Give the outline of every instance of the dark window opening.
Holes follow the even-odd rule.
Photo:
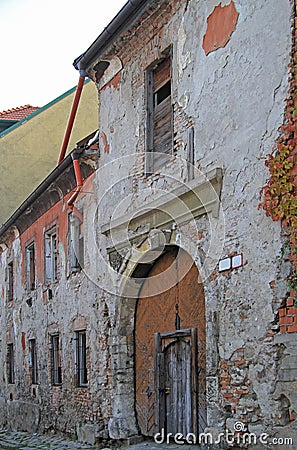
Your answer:
[[[12,343],[9,343],[7,346],[7,376],[8,382],[9,384],[13,384],[15,383],[14,364],[14,347]]]
[[[155,105],[159,105],[162,101],[171,96],[171,83],[169,80],[165,85],[160,88],[155,94]]]
[[[51,352],[51,364],[52,380],[52,384],[55,385],[61,385],[62,381],[61,359],[60,350],[60,346],[59,335],[55,335],[51,336],[50,348]]]
[[[29,342],[30,365],[31,375],[31,380],[32,384],[37,384],[38,382],[38,378],[37,361],[36,342],[36,340],[35,339],[31,339]]]
[[[9,301],[13,300],[14,292],[14,267],[13,262],[11,262],[8,264],[7,271],[7,297],[8,301]]]

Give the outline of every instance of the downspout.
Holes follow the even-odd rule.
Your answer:
[[[74,206],[73,204],[75,201],[77,197],[83,186],[83,182],[79,161],[79,157],[83,149],[79,148],[77,148],[72,154],[72,156],[74,171],[77,185],[76,186],[75,190],[70,198],[67,203],[69,207],[73,210]]]
[[[77,87],[73,101],[63,141],[58,161],[58,165],[62,162],[65,157],[66,151],[69,141],[73,126],[74,121],[78,107],[85,79],[85,70],[80,70],[80,75]],[[74,192],[70,198],[68,202],[68,206],[72,209],[74,208],[73,204],[82,188],[83,184],[82,176],[80,168],[79,160],[79,156],[80,152],[74,151],[72,155],[73,164],[76,181],[77,185]]]
[[[77,87],[73,101],[65,133],[61,149],[58,161],[58,166],[64,158],[66,153],[66,151],[69,141],[73,126],[73,125],[77,110],[81,94],[85,79],[85,70],[80,70],[80,75]]]

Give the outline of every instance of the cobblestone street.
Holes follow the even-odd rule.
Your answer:
[[[78,443],[78,442],[66,440],[55,436],[51,437],[51,436],[32,434],[21,432],[17,432],[4,430],[0,430],[0,449],[21,450],[30,450],[36,449],[41,450],[45,449],[70,450],[84,450],[95,448],[90,446]]]
[[[57,436],[52,436],[33,434],[4,430],[0,430],[0,450],[44,450],[44,449],[51,450],[96,450],[100,448],[80,443],[76,441],[66,440]],[[169,445],[167,444],[156,444],[151,441],[145,441],[134,445],[118,447],[113,445],[101,447],[102,450],[161,450],[177,450],[181,448],[184,450],[197,450],[201,447],[190,445],[182,445],[182,446],[174,444]]]

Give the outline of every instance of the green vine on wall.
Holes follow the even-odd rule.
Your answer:
[[[289,256],[292,266],[291,273],[288,278],[289,289],[295,293],[295,304],[297,301],[297,163],[297,57],[297,50],[295,42],[295,27],[293,27],[293,43],[291,55],[290,70],[290,86],[288,99],[286,101],[284,120],[277,143],[277,147],[273,153],[269,155],[265,162],[269,170],[270,176],[266,184],[261,190],[263,201],[259,206],[265,210],[267,216],[271,217],[275,221],[281,221],[281,223],[288,241]]]

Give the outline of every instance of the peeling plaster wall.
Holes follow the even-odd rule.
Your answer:
[[[100,128],[106,135],[110,148],[110,155],[102,155],[101,164],[110,164],[118,174],[114,181],[116,204],[106,195],[105,222],[110,217],[119,216],[147,204],[188,177],[184,159],[187,153],[187,128],[194,126],[195,166],[205,173],[215,167],[221,167],[224,173],[221,196],[220,219],[225,221],[225,236],[221,257],[243,253],[243,267],[227,273],[218,273],[217,269],[204,281],[208,328],[208,367],[209,399],[208,418],[210,426],[217,427],[224,424],[224,418],[229,416],[250,424],[250,429],[266,430],[284,421],[285,412],[281,404],[280,395],[274,395],[280,359],[279,346],[274,343],[275,322],[279,306],[286,295],[285,279],[289,267],[280,261],[282,244],[279,224],[274,224],[258,210],[259,192],[267,177],[264,161],[267,153],[271,152],[281,124],[288,87],[288,67],[291,42],[291,4],[288,0],[251,2],[236,0],[233,4],[239,16],[225,45],[206,55],[203,46],[203,39],[207,31],[207,19],[218,5],[215,1],[202,2],[192,1],[184,2],[179,9],[177,2],[153,2],[156,8],[144,25],[145,30],[151,30],[148,38],[137,25],[129,34],[129,39],[118,40],[115,47],[123,66],[119,86],[100,92]],[[175,152],[177,158],[152,176],[145,179],[144,171],[145,131],[146,116],[144,72],[172,44],[173,63],[172,92],[174,111]],[[196,247],[191,253],[199,266],[207,252],[211,231],[207,220],[200,218],[195,224],[196,231],[191,238]],[[180,226],[178,243],[186,247],[188,225]],[[289,397],[291,421],[295,410],[294,397],[291,390]],[[101,175],[97,187],[105,202],[104,185]],[[197,239],[197,228],[206,230],[204,238]],[[139,155],[136,161],[123,157],[135,152]],[[106,244],[112,247],[115,243],[111,237]],[[223,8],[231,2],[222,2]],[[119,205],[123,199],[122,211]]]
[[[69,211],[66,205],[70,195],[69,193],[20,236],[15,237],[9,246],[1,253],[1,278],[2,294],[0,352],[2,360],[0,371],[0,424],[13,429],[34,432],[60,432],[92,444],[108,437],[107,425],[111,410],[110,359],[107,352],[107,344],[110,325],[110,321],[104,293],[82,271],[70,272],[68,260],[68,217]],[[57,226],[58,244],[58,281],[50,284],[44,282],[44,264],[43,247],[44,231],[54,224]],[[88,382],[88,387],[76,387],[74,371],[74,332],[82,329],[86,330]],[[57,387],[52,384],[50,343],[50,336],[54,333],[59,333],[62,374],[62,385]],[[36,289],[32,291],[26,289],[25,258],[25,246],[32,238],[36,243]],[[29,339],[36,339],[38,374],[38,384],[32,384],[29,345]],[[8,383],[6,357],[8,343],[13,343],[15,359],[14,364],[15,384]],[[90,195],[80,194],[76,206],[83,209],[87,217],[91,203],[92,177],[83,185]],[[7,262],[14,261],[14,297],[12,301],[7,300],[7,281],[5,277]]]
[[[85,195],[85,274],[69,278],[63,275],[54,292],[54,299],[48,302],[39,287],[31,310],[25,302],[20,280],[14,313],[6,306],[1,316],[2,354],[6,347],[6,329],[10,323],[22,356],[21,331],[28,336],[37,323],[39,330],[58,323],[63,341],[63,361],[71,361],[71,349],[64,344],[72,333],[71,324],[76,317],[85,317],[89,336],[90,369],[95,381],[81,398],[71,384],[71,372],[65,364],[65,387],[59,392],[51,390],[46,381],[46,355],[40,360],[42,377],[37,397],[31,404],[40,406],[40,417],[35,413],[41,428],[72,432],[76,429],[80,437],[92,427],[92,436],[123,439],[138,433],[134,404],[134,322],[136,298],[127,294],[122,274],[130,276],[138,262],[132,258],[139,252],[148,250],[148,231],[146,222],[133,229],[134,212],[188,182],[187,158],[189,129],[194,127],[194,161],[196,178],[216,168],[223,170],[219,212],[201,213],[171,229],[168,243],[181,246],[191,254],[203,278],[206,304],[207,339],[207,408],[208,424],[211,429],[223,429],[238,420],[245,422],[251,431],[274,433],[279,428],[279,434],[295,429],[296,397],[293,390],[296,380],[293,339],[288,335],[280,335],[277,326],[278,309],[286,295],[285,277],[289,268],[281,259],[282,243],[279,224],[272,223],[258,208],[260,190],[267,176],[264,161],[276,141],[281,123],[288,86],[288,68],[291,39],[291,5],[289,0],[233,0],[239,19],[226,45],[206,55],[202,45],[207,28],[207,19],[218,5],[215,1],[172,1],[154,0],[140,23],[134,25],[101,57],[108,62],[116,55],[117,61],[105,74],[104,83],[98,79],[99,105],[100,160],[90,195]],[[170,46],[172,50],[172,94],[174,113],[174,157],[152,176],[145,176],[146,110],[145,91],[145,70],[161,57]],[[2,381],[3,422],[10,420],[10,390],[14,400],[26,401],[32,395],[23,375],[27,371],[24,365],[19,374],[23,384],[9,387]],[[243,265],[236,270],[218,272],[218,259],[237,254],[243,254]],[[115,227],[109,233],[101,231],[108,222],[128,216],[124,234]],[[62,241],[60,248],[62,273],[66,263],[66,251]],[[111,272],[109,262],[114,249],[120,252]],[[144,240],[136,242],[137,252],[128,239],[134,239],[141,231]],[[21,264],[20,245],[16,239],[14,256]],[[2,268],[6,263],[9,251],[2,253]],[[129,288],[140,289],[135,280]],[[0,379],[6,380],[2,365]],[[45,346],[46,330],[42,337]],[[75,408],[81,405],[83,413]],[[2,274],[2,287],[6,283]]]

